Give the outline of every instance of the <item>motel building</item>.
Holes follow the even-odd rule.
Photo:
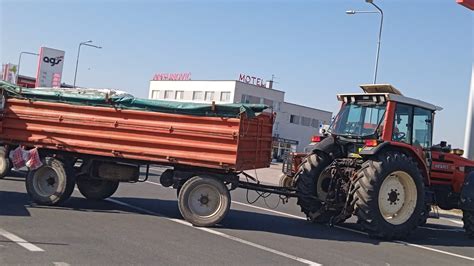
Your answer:
[[[156,74],[150,82],[149,93],[149,98],[153,99],[170,101],[204,103],[210,103],[215,102],[216,104],[237,103],[265,104],[271,107],[276,114],[276,118],[273,130],[273,159],[281,160],[288,152],[304,152],[306,147],[310,144],[312,135],[319,135],[319,130],[322,125],[326,125],[330,123],[332,116],[331,112],[287,102],[285,100],[285,91],[273,89],[273,82],[247,75],[241,74],[238,80],[191,80],[191,73],[180,73],[178,74]]]

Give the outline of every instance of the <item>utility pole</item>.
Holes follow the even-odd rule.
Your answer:
[[[469,100],[468,104],[466,124],[464,144],[464,157],[470,159],[474,159],[474,132],[473,128],[474,124],[474,64],[473,62],[472,70],[470,90]],[[473,11],[474,11],[474,0],[457,0],[456,2]]]

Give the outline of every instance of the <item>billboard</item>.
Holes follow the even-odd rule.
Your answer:
[[[55,88],[60,87],[64,61],[65,52],[63,51],[46,47],[41,47],[40,50],[39,60],[35,87],[53,87]]]
[[[7,64],[2,64],[2,66],[1,79],[8,82],[15,84],[16,84],[16,81],[18,66],[14,64],[9,63]]]

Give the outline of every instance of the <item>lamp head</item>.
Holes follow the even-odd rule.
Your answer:
[[[356,11],[354,10],[348,10],[347,9],[346,14],[351,15],[356,14]]]

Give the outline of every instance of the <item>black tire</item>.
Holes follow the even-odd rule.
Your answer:
[[[119,181],[109,180],[92,179],[85,177],[78,177],[76,181],[77,187],[81,194],[86,198],[90,200],[102,200],[107,198],[113,195],[117,190],[119,185]]]
[[[429,217],[429,215],[432,209],[431,204],[427,204],[429,205],[425,205],[425,207],[424,211],[420,217],[418,226],[422,226],[426,225],[427,221]]]
[[[184,219],[195,226],[205,227],[212,226],[220,222],[227,214],[230,208],[231,199],[229,191],[222,181],[211,177],[206,177],[194,176],[185,182],[179,191],[178,202],[180,212]]]
[[[324,173],[326,168],[330,165],[331,159],[326,154],[322,153],[315,153],[308,155],[300,166],[297,173],[296,188],[300,196],[298,198],[297,203],[300,207],[302,212],[306,215],[308,219],[316,223],[325,223],[329,222],[330,218],[338,212],[330,211],[321,212],[318,216],[313,215],[319,212],[323,205],[322,201],[326,198],[321,195],[318,195],[318,185],[321,185],[320,176]],[[320,200],[313,198],[317,196]]]
[[[355,192],[353,196],[354,212],[358,218],[358,222],[362,227],[372,237],[387,239],[404,239],[421,223],[426,212],[426,207],[424,201],[424,186],[422,174],[415,161],[411,158],[400,152],[393,151],[380,154],[376,158],[364,162],[361,169],[357,174],[357,180],[355,184]],[[379,203],[379,193],[385,193],[380,191],[383,183],[389,176],[397,178],[397,180],[405,180],[416,187],[405,185],[403,188],[403,193],[397,189],[392,189],[387,195],[387,202],[383,202]],[[385,218],[382,213],[380,204],[388,204],[395,207],[401,199],[403,203],[398,205],[400,209],[396,212],[397,216],[393,215],[390,222]],[[406,196],[402,199],[397,197],[400,193]],[[384,188],[390,188],[390,179],[388,185]],[[415,196],[416,191],[416,201],[414,200]]]
[[[32,171],[29,171],[26,178],[26,189],[29,195],[35,203],[43,205],[57,205],[69,199],[74,189],[75,183],[75,175],[73,170],[69,163],[64,163],[57,159],[50,157],[46,157],[43,161],[43,165],[37,169]]]
[[[12,165],[10,160],[8,157],[7,151],[5,147],[0,147],[0,179],[2,179],[6,176],[7,176],[11,173],[11,169]]]
[[[472,239],[474,239],[474,211],[464,210],[463,211],[463,218],[464,228],[468,237]]]

